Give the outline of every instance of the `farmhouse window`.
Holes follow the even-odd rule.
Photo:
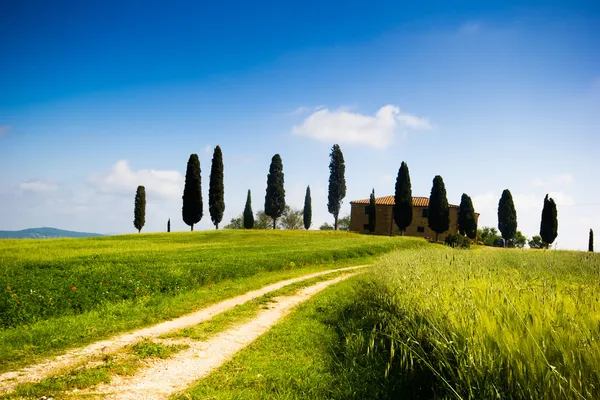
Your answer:
[[[417,228],[417,232],[420,233],[424,233],[425,230],[424,227],[420,226],[418,227]]]
[[[429,212],[428,208],[423,208],[422,211],[422,217],[424,218],[428,218],[429,214]]]

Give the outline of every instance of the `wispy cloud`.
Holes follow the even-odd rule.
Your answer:
[[[304,120],[302,124],[293,127],[293,134],[304,136],[327,143],[342,143],[368,146],[378,149],[386,149],[391,143],[393,138],[398,131],[405,130],[426,130],[431,129],[430,123],[425,119],[403,112],[399,107],[392,105],[387,105],[379,109],[375,115],[371,116],[358,113],[354,113],[344,109],[340,109],[332,111],[326,108],[314,112]]]
[[[32,180],[21,183],[19,186],[19,190],[22,192],[29,192],[40,193],[56,191],[57,187],[56,183],[50,181],[42,180]]]
[[[0,125],[0,136],[2,136],[6,134],[10,131],[11,127],[8,125]]]
[[[288,115],[302,115],[314,112],[322,109],[326,107],[322,105],[312,107],[306,106],[301,106],[296,109],[293,111],[288,113]]]
[[[469,21],[462,25],[460,29],[460,33],[465,34],[471,35],[476,34],[479,32],[482,26],[481,22],[477,21]]]
[[[138,185],[143,185],[149,195],[154,195],[159,198],[168,199],[177,199],[181,197],[183,189],[184,178],[179,171],[169,170],[143,170],[133,171],[127,160],[119,160],[107,173],[91,175],[89,182],[92,186],[101,193],[112,194],[133,195]]]
[[[546,179],[537,178],[532,181],[533,185],[537,187],[553,186],[562,185],[570,185],[573,181],[573,175],[569,173],[560,173],[562,174],[557,174]]]

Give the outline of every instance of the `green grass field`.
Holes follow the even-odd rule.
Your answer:
[[[529,399],[556,398],[595,399],[600,397],[600,257],[593,253],[498,249],[455,250],[438,246],[425,248],[394,252],[382,257],[377,266],[361,276],[328,289],[300,307],[286,320],[178,398],[253,399],[277,398],[382,399],[386,398]]]
[[[424,240],[360,235],[342,232],[268,231],[224,231],[130,235],[83,239],[23,240],[0,240],[0,372],[63,348],[87,343],[109,335],[175,317],[212,303],[270,283],[322,269],[360,263],[367,258],[399,248],[427,246]]]

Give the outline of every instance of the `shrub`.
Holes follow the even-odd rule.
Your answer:
[[[456,248],[470,248],[470,239],[457,233],[453,234],[449,234],[445,239],[445,244],[451,247]]]

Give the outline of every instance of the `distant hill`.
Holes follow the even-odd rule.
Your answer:
[[[75,238],[94,237],[103,236],[103,235],[95,233],[78,232],[58,229],[49,227],[43,227],[41,228],[34,228],[17,231],[0,231],[0,239],[15,238],[29,238],[33,239],[56,238]]]

